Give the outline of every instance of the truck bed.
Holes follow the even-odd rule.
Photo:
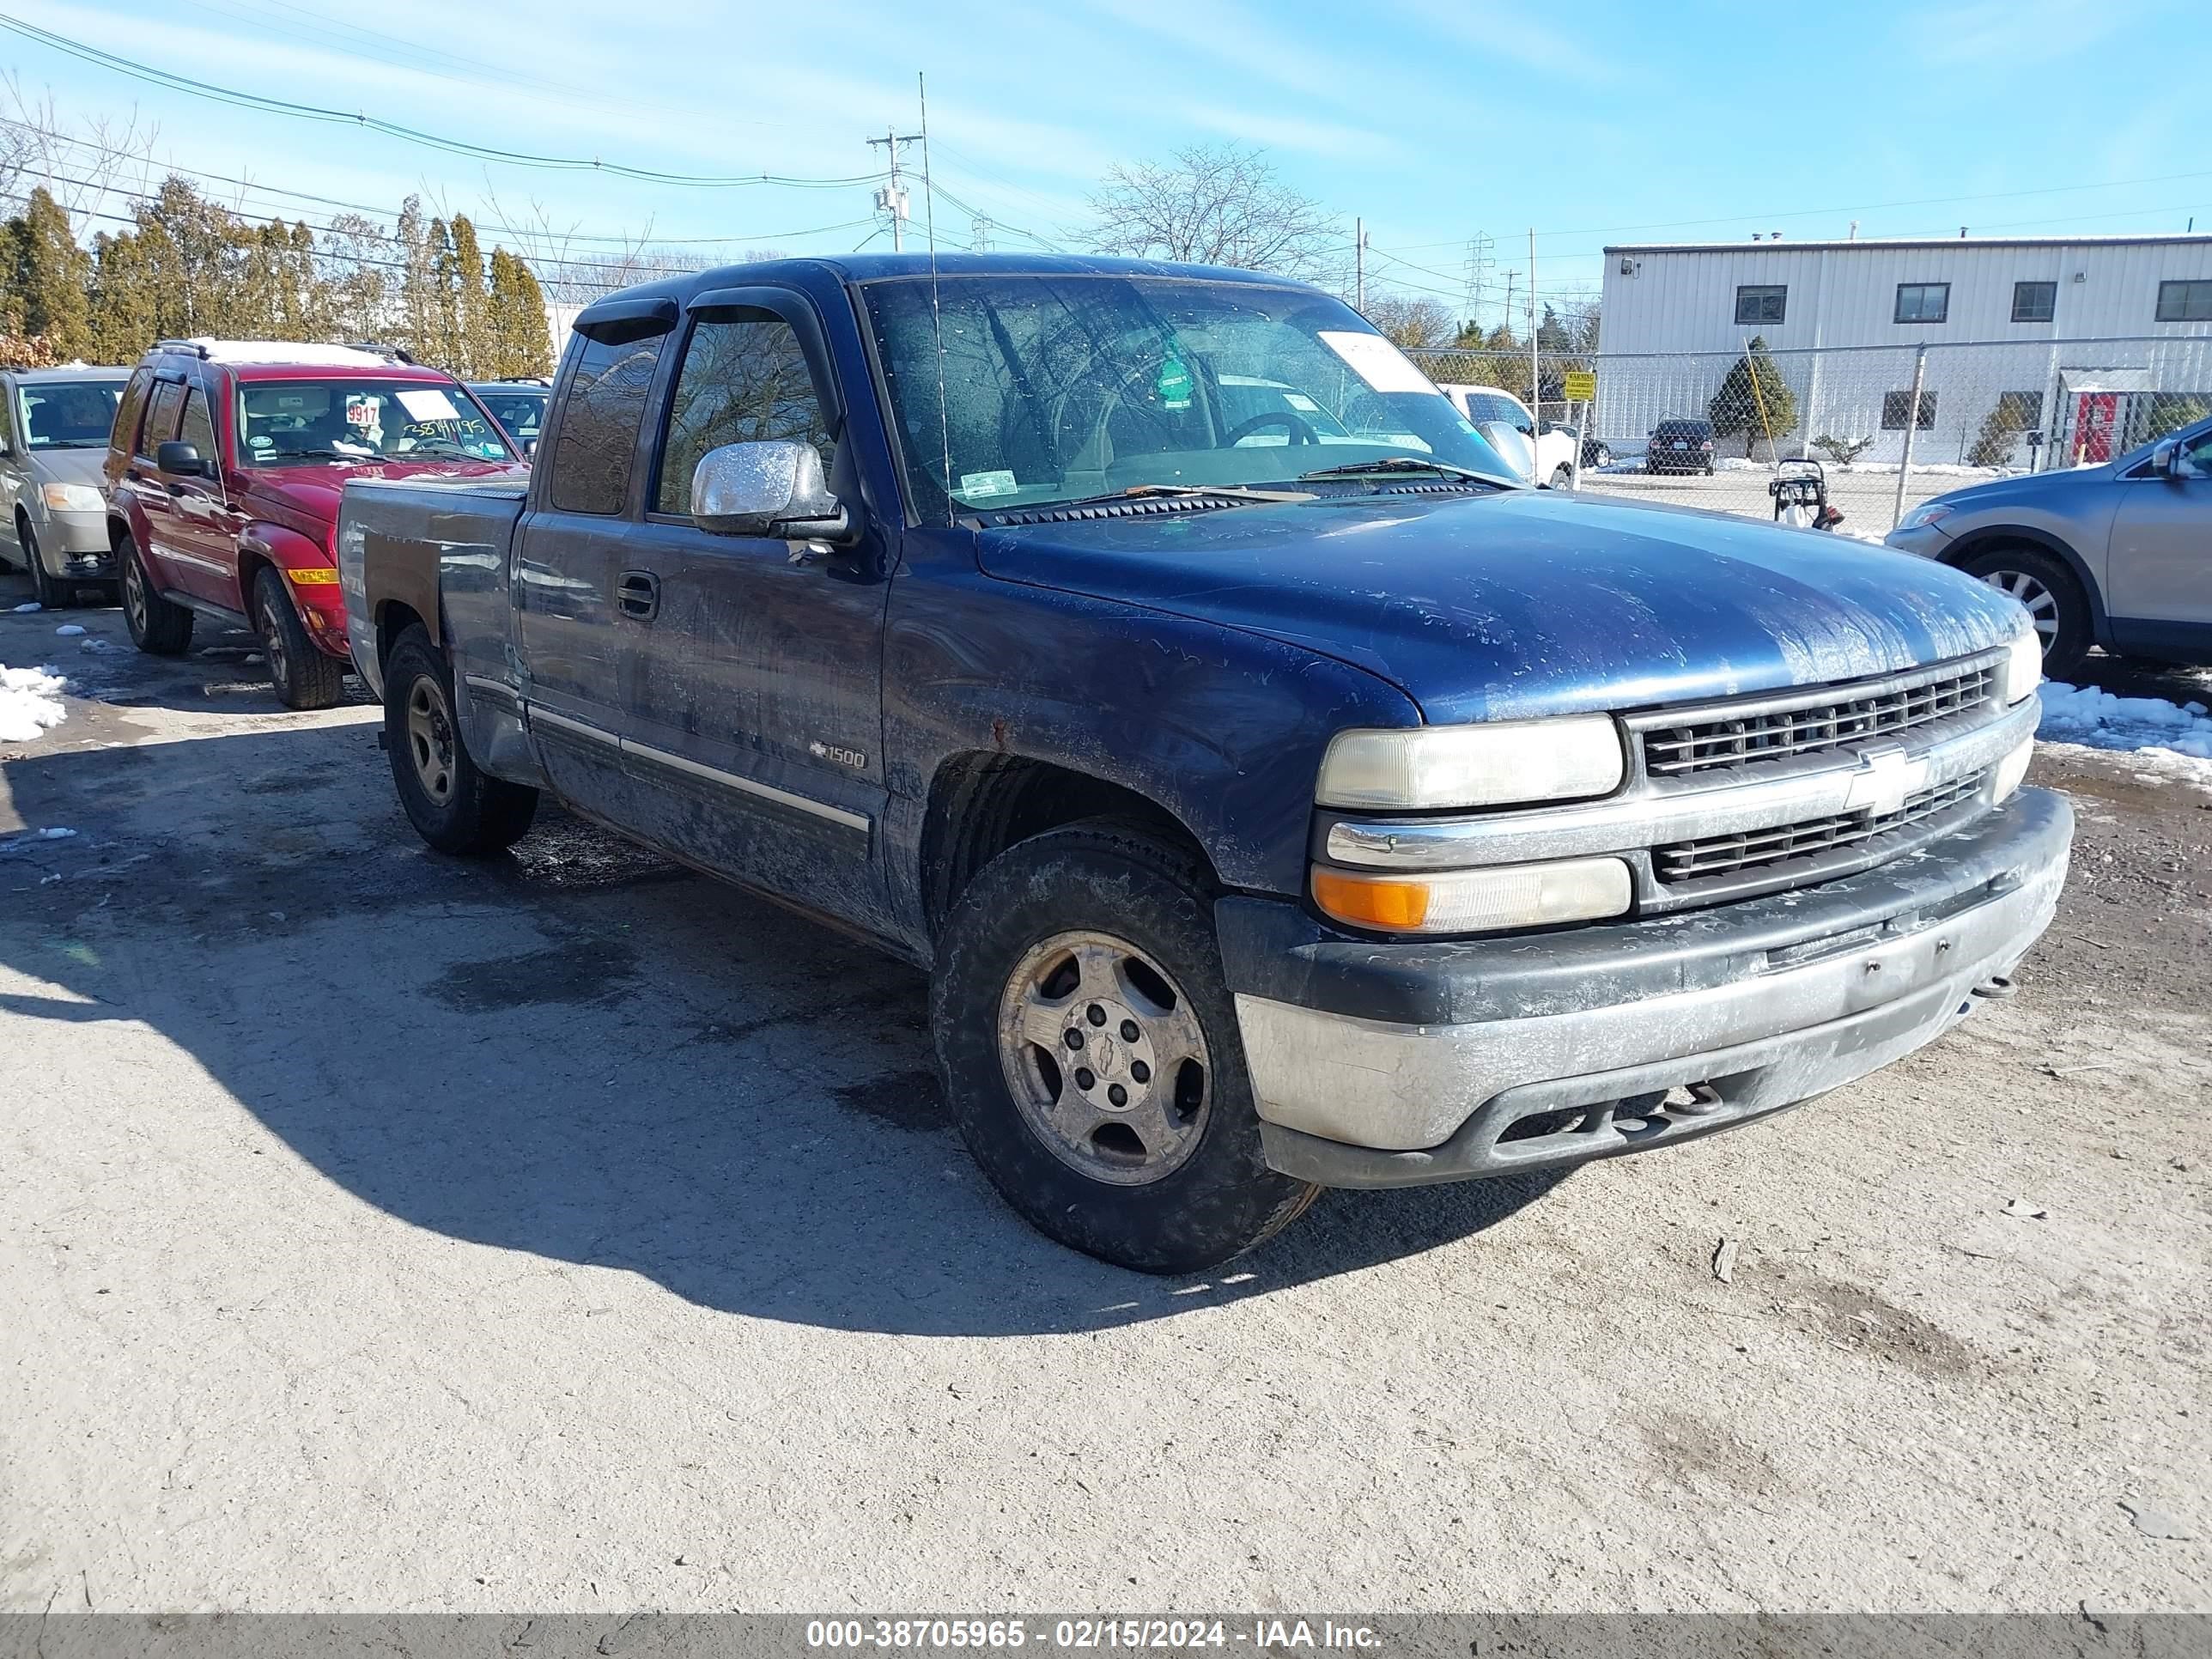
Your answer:
[[[404,605],[439,641],[448,626],[460,637],[504,638],[507,602],[506,586],[514,531],[524,507],[529,478],[510,477],[356,481],[346,485],[338,515],[337,556],[355,664],[374,692],[382,696],[379,633],[394,605]]]

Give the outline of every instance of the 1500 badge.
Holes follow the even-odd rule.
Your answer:
[[[826,744],[816,739],[809,743],[809,752],[814,757],[855,769],[865,770],[868,763],[868,757],[865,751]]]

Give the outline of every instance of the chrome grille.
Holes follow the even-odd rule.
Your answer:
[[[1909,683],[1884,684],[1854,696],[1845,688],[1826,687],[1813,690],[1805,703],[1730,718],[1707,709],[1696,720],[1647,728],[1641,733],[1646,770],[1653,776],[1673,776],[1805,754],[1906,731],[1984,707],[1995,696],[1996,664],[1986,661],[1931,677],[1915,677]]]
[[[1732,834],[1710,836],[1656,848],[1653,852],[1654,873],[1659,884],[1670,884],[1744,872],[1855,845],[1921,823],[1978,796],[1988,775],[1987,769],[1911,794],[1899,810],[1886,814],[1856,811]]]

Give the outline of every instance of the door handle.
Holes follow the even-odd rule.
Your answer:
[[[650,619],[657,613],[659,594],[659,578],[652,573],[641,570],[624,571],[619,578],[617,595],[618,605],[623,615],[638,619]]]

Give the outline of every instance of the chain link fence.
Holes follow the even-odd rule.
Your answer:
[[[1775,505],[1766,486],[1784,461],[1819,461],[1846,532],[1879,538],[1921,501],[1984,478],[2104,462],[2212,412],[2212,334],[2073,341],[1991,342],[1770,350],[1754,340],[1736,352],[1539,356],[1535,365],[1541,430],[1535,444],[1540,479],[1547,481],[1579,449],[1581,489],[1769,519]],[[1497,388],[1531,404],[1531,363],[1528,353],[1427,349],[1410,354],[1437,383]],[[1569,402],[1574,374],[1595,375],[1594,403]]]

